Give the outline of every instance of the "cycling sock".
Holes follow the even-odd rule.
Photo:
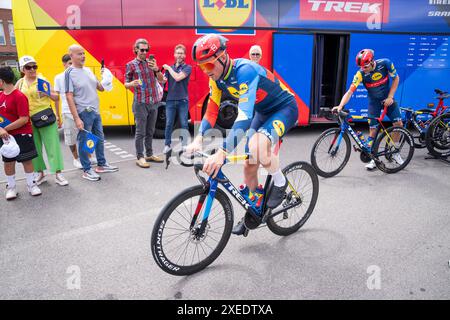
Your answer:
[[[286,179],[284,175],[281,170],[280,168],[279,170],[272,174],[273,179],[274,181],[274,185],[278,187],[282,187],[285,185],[286,181]]]
[[[16,186],[15,175],[9,176],[7,174],[6,178],[7,176],[7,183],[9,188],[14,188]]]
[[[35,182],[35,178],[34,173],[25,173],[27,184],[28,186],[32,186]]]

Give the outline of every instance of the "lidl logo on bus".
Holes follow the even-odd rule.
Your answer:
[[[382,74],[378,72],[374,73],[372,76],[372,80],[376,81],[382,78]]]
[[[315,0],[300,0],[300,20],[331,21],[360,22],[367,22],[367,20],[377,14],[383,23],[389,22],[389,10],[390,0],[357,0],[347,1],[343,0],[339,1]]]
[[[254,30],[241,30],[235,28],[244,27],[255,27],[255,0],[195,0],[196,8],[195,14],[196,22],[196,26],[201,27],[209,27],[205,29],[201,28],[197,29],[197,34],[215,33],[238,34],[254,34]],[[214,27],[223,27],[221,28],[216,28]]]

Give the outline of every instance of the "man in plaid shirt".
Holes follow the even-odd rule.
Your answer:
[[[137,39],[133,48],[136,58],[126,64],[125,87],[129,89],[134,88],[134,99],[132,109],[135,119],[136,128],[135,139],[135,143],[137,158],[136,164],[142,168],[149,168],[150,164],[146,161],[163,162],[163,159],[154,155],[152,147],[152,140],[157,118],[157,103],[162,99],[158,91],[158,82],[163,83],[165,82],[164,76],[158,67],[155,58],[147,60],[147,56],[150,46],[147,40],[143,39]],[[144,155],[144,143],[145,145],[145,158]]]

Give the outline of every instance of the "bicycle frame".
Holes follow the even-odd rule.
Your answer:
[[[215,178],[210,177],[207,181],[201,176],[199,174],[202,165],[195,165],[195,174],[203,186],[205,191],[200,198],[191,221],[191,229],[195,226],[204,203],[206,199],[205,209],[203,212],[199,233],[202,234],[205,230],[218,186],[221,184],[228,192],[246,211],[250,213],[257,222],[262,223],[266,222],[270,218],[274,217],[298,205],[298,202],[272,212],[265,214],[266,210],[271,210],[266,208],[266,200],[270,194],[270,186],[272,179],[271,175],[268,175],[265,182],[262,204],[258,207],[247,199],[234,185],[226,176],[223,172],[221,168]],[[249,155],[228,157],[225,163],[240,160],[247,160]],[[290,188],[296,193],[290,182],[288,180],[288,187]]]

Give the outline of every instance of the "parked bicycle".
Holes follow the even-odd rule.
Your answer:
[[[415,111],[413,109],[401,107],[400,109],[403,111],[405,116],[404,127],[408,129],[412,133],[414,140],[414,144],[415,148],[426,148],[426,139],[427,131],[431,122],[437,117],[442,114],[446,112],[448,107],[444,105],[444,100],[450,96],[447,92],[442,91],[438,89],[434,89],[435,93],[439,95],[435,98],[439,100],[439,102],[434,110],[432,109],[422,109]]]
[[[435,157],[443,159],[450,156],[450,111],[439,116],[432,121],[428,129],[426,137],[426,146],[430,154]]]
[[[395,173],[405,168],[412,158],[414,151],[414,144],[412,135],[408,130],[402,127],[390,127],[386,129],[382,122],[387,112],[387,107],[385,107],[380,117],[376,118],[360,116],[351,116],[347,110],[340,111],[336,114],[332,113],[330,108],[321,108],[321,112],[326,116],[337,120],[339,124],[339,128],[331,128],[323,132],[316,141],[313,146],[311,153],[311,162],[318,175],[325,177],[332,177],[339,173],[346,165],[350,157],[351,148],[350,135],[358,145],[353,147],[355,152],[360,152],[360,158],[362,162],[367,163],[374,160],[378,169],[386,173]],[[372,146],[358,136],[350,125],[356,119],[360,120],[365,119],[375,119],[379,124]]]
[[[204,164],[189,164],[181,160],[181,165],[188,166],[193,165],[195,174],[201,184],[190,187],[179,193],[163,208],[155,222],[151,239],[151,248],[154,259],[160,268],[167,273],[180,276],[193,274],[207,267],[218,257],[225,247],[230,237],[234,219],[234,211],[232,202],[225,192],[218,187],[219,183],[245,210],[245,224],[248,229],[255,229],[265,224],[274,233],[281,236],[287,236],[299,230],[305,223],[312,213],[317,201],[319,190],[318,178],[312,166],[305,162],[300,161],[289,164],[282,171],[288,180],[288,184],[282,204],[277,208],[272,209],[266,208],[265,200],[269,197],[273,179],[268,174],[264,187],[264,193],[261,201],[253,202],[238,190],[220,169],[216,177],[206,179],[200,173]],[[248,155],[228,156],[225,163],[248,159]],[[197,151],[196,156],[205,157],[209,155]]]

